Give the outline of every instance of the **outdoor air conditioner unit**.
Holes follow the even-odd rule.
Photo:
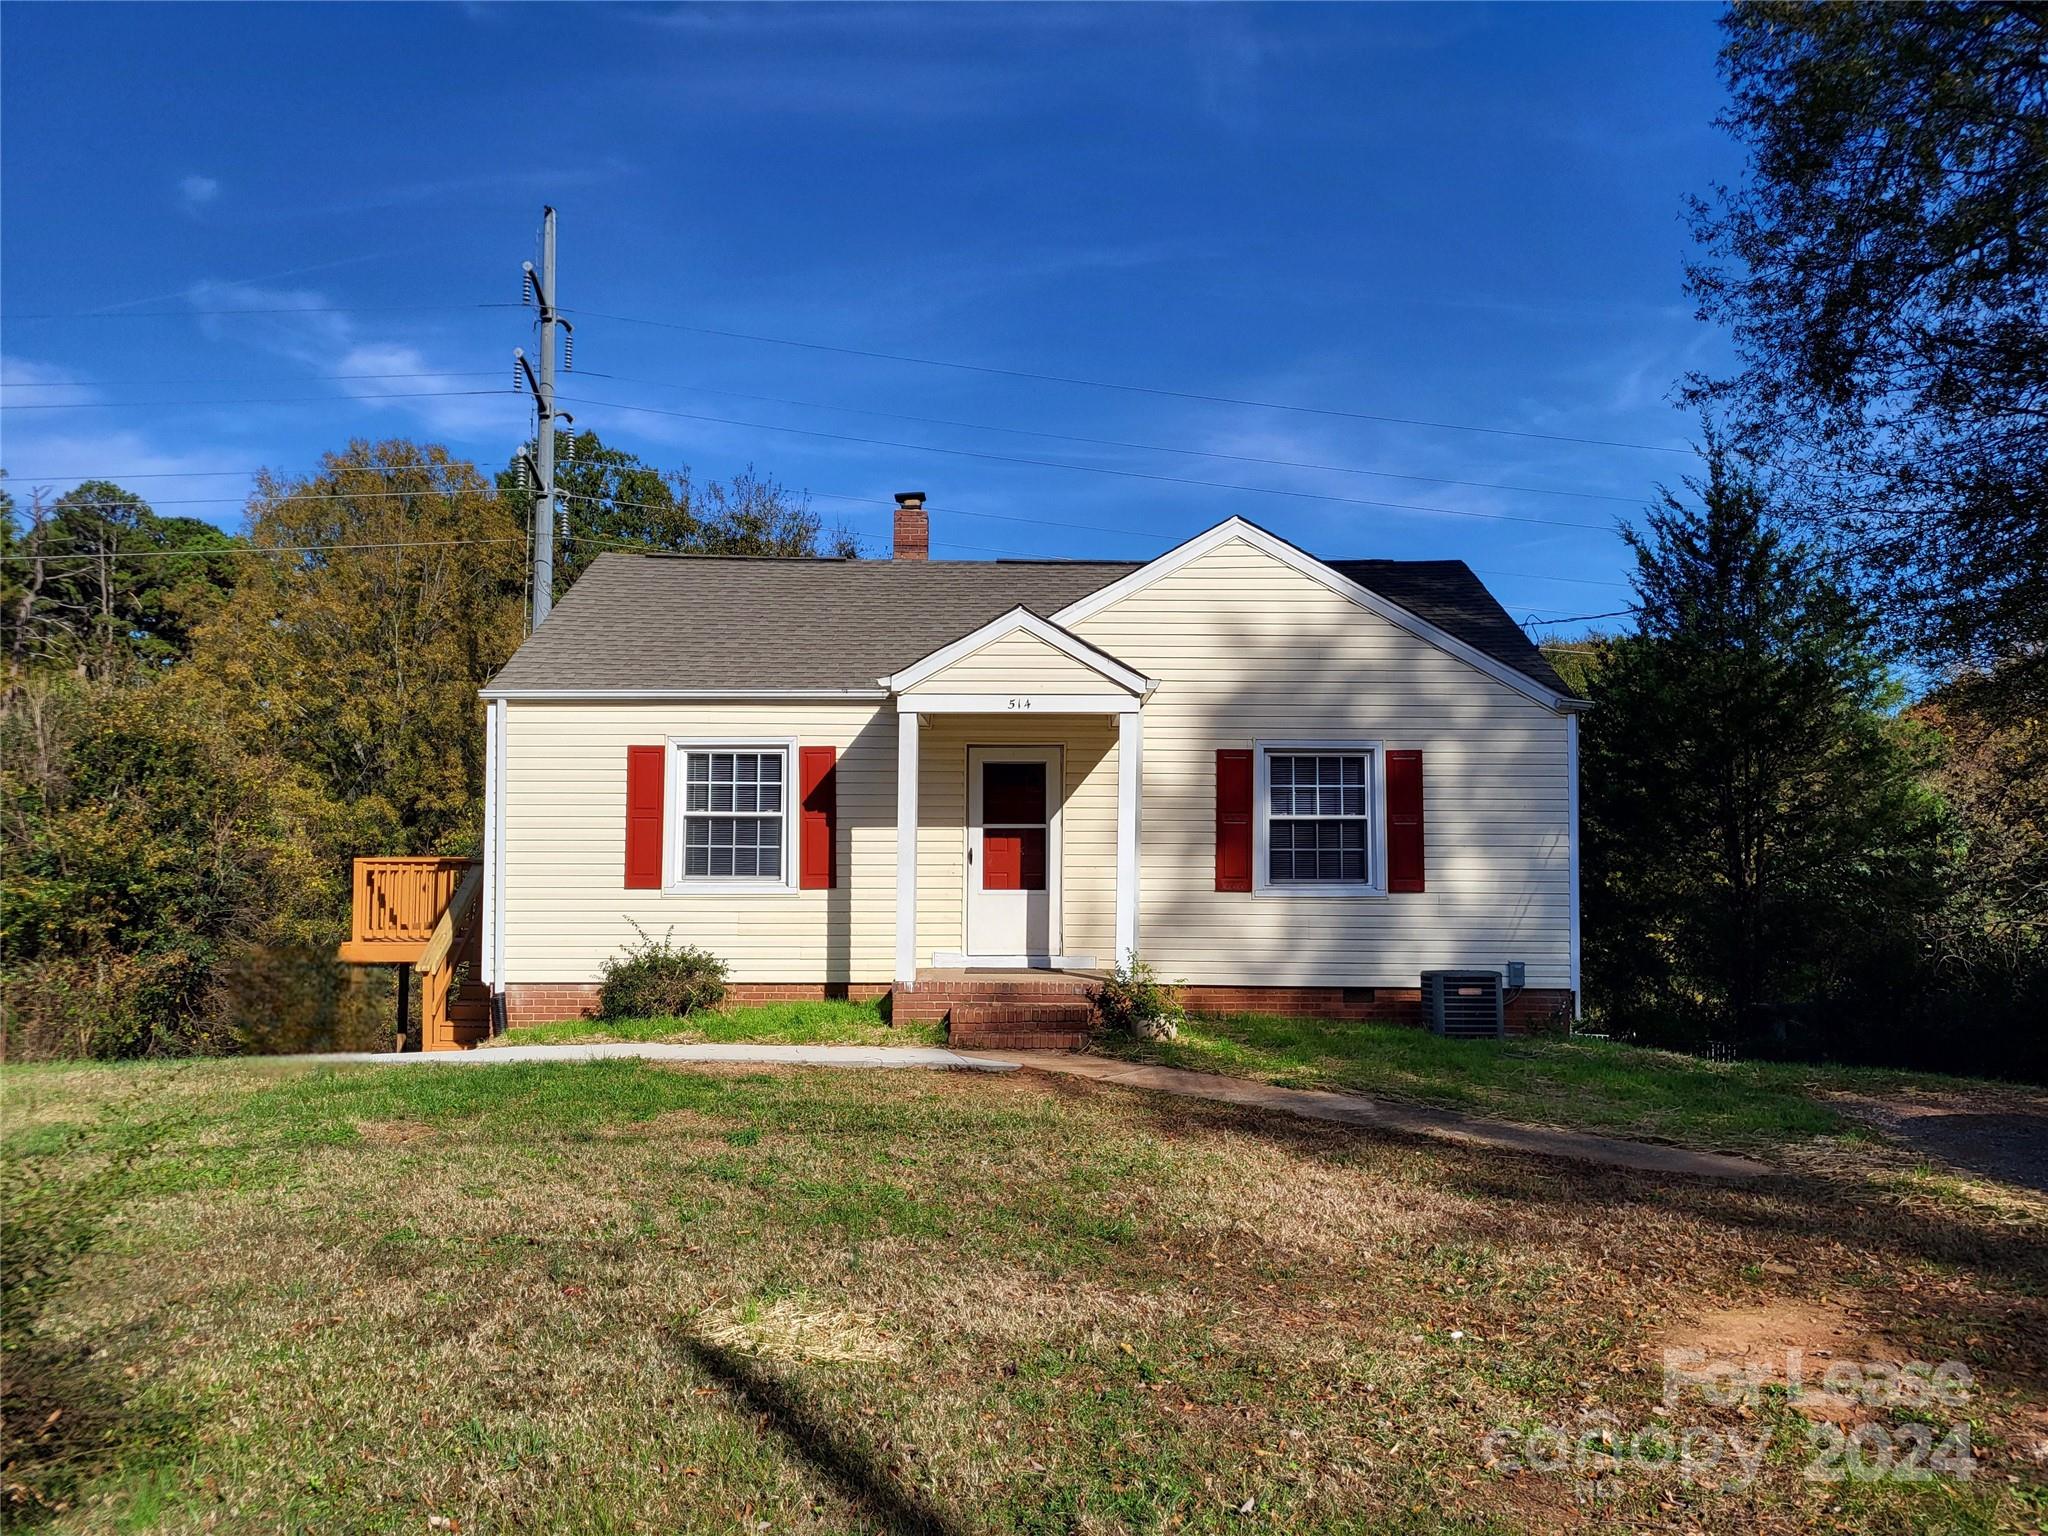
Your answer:
[[[1501,974],[1491,971],[1456,970],[1434,970],[1421,973],[1422,1002],[1432,1034],[1455,1039],[1498,1038],[1505,1036],[1504,989]]]

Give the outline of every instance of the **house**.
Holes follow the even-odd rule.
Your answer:
[[[1229,519],[1150,561],[932,561],[922,494],[898,496],[891,561],[604,554],[483,691],[489,728],[481,971],[513,1024],[580,1015],[594,1006],[600,967],[644,927],[722,956],[739,1001],[893,994],[895,1015],[993,1027],[1065,1019],[1088,973],[1135,952],[1184,987],[1191,1008],[1417,1019],[1419,974],[1430,967],[1520,968],[1511,1019],[1570,1010],[1579,989],[1575,697],[1463,563],[1318,559],[1245,520]]]

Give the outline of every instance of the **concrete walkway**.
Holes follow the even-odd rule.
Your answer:
[[[1469,1116],[1452,1111],[1397,1104],[1348,1093],[1285,1088],[1254,1081],[1071,1053],[1037,1052],[973,1052],[963,1053],[989,1065],[1014,1063],[1033,1070],[1127,1087],[1237,1104],[1351,1126],[1406,1133],[1635,1170],[1725,1178],[1753,1178],[1775,1172],[1767,1165],[1740,1157]]]
[[[690,1063],[722,1063],[849,1068],[946,1068],[1001,1072],[1017,1071],[1017,1063],[1006,1058],[972,1057],[943,1048],[830,1045],[608,1042],[604,1043],[491,1046],[479,1049],[423,1053],[336,1053],[287,1059],[318,1063],[361,1063],[403,1066],[481,1066],[525,1062],[577,1063],[621,1059]]]
[[[1115,1085],[1236,1104],[1350,1126],[1419,1135],[1627,1169],[1722,1178],[1753,1178],[1775,1172],[1767,1165],[1744,1158],[1560,1129],[1544,1128],[1377,1100],[1350,1093],[1285,1088],[1248,1080],[1064,1052],[959,1051],[937,1047],[613,1042],[609,1043],[493,1046],[474,1050],[427,1053],[342,1053],[279,1059],[322,1064],[360,1063],[397,1066],[483,1066],[524,1062],[574,1063],[621,1059],[685,1063],[725,1063],[846,1068],[929,1068],[1008,1072],[1024,1068]]]

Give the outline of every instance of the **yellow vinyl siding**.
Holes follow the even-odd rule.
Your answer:
[[[1564,718],[1242,541],[1232,540],[1072,627],[1077,634],[1160,682],[1144,709],[1140,921],[1141,949],[1170,978],[1209,984],[1414,986],[1423,968],[1526,961],[1529,987],[1569,986],[1569,795]],[[1378,898],[1215,892],[1215,751],[1250,747],[1260,740],[1370,740],[1423,751],[1427,892]]]
[[[896,711],[893,703],[553,703],[515,701],[507,706],[505,802],[505,981],[594,981],[603,962],[633,938],[629,917],[653,934],[703,946],[727,961],[737,982],[888,982],[894,974],[896,864]],[[665,743],[671,736],[837,746],[838,884],[832,891],[668,893],[624,888],[625,766],[628,745]],[[1069,951],[1107,956],[1113,943],[1116,776],[1114,719],[1049,715],[1016,722],[1000,717],[932,716],[921,731],[921,785],[919,959],[962,949],[965,864],[966,750],[969,745],[1050,744],[1064,748],[1063,927]]]
[[[662,703],[547,703],[516,701],[508,705],[505,783],[505,980],[512,982],[595,980],[601,964],[633,938],[629,917],[657,938],[673,927],[677,940],[703,946],[728,962],[735,980],[772,982],[887,981],[894,955],[896,717],[893,708],[864,702]],[[667,893],[623,888],[626,746],[664,743],[673,736],[837,746],[838,884],[832,891]]]
[[[1056,746],[1063,749],[1061,939],[1064,953],[1094,955],[1107,964],[1114,947],[1115,830],[1117,801],[1117,727],[1114,717],[927,715],[920,733],[920,818],[918,884],[918,956],[920,965],[930,965],[933,953],[962,951],[965,937],[967,773],[968,749],[975,746]]]
[[[1037,693],[1100,694],[1118,690],[1118,685],[1098,671],[1078,661],[1028,631],[1012,630],[918,684],[912,693]]]

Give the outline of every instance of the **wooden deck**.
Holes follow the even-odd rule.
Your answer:
[[[430,857],[373,857],[353,861],[351,935],[337,952],[341,961],[357,964],[389,964],[399,969],[401,1023],[407,1007],[408,979],[415,974],[422,980],[422,1051],[458,1049],[488,1039],[492,1025],[490,992],[480,978],[482,863],[473,859]]]

